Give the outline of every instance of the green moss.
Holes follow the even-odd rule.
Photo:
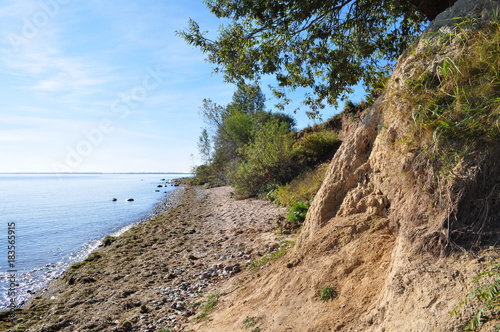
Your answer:
[[[103,246],[108,246],[110,245],[118,239],[117,237],[111,236],[107,235],[109,236],[104,237],[102,241]]]
[[[68,271],[69,272],[75,271],[79,269],[80,268],[85,265],[85,262],[83,261],[81,262],[73,263],[73,264],[69,266]]]
[[[102,258],[102,254],[101,254],[97,252],[96,253],[92,253],[83,261],[86,262],[90,262],[95,261],[101,258]]]

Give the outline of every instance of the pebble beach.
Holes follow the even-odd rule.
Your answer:
[[[28,331],[129,331],[154,332],[163,329],[174,331],[188,331],[187,326],[200,319],[200,305],[206,297],[220,295],[222,285],[244,279],[249,272],[247,266],[278,247],[281,239],[276,234],[276,225],[284,216],[285,210],[267,201],[254,199],[234,200],[231,186],[208,189],[190,186],[184,183],[164,201],[156,206],[152,214],[152,218],[133,227],[119,236],[105,238],[102,245],[85,260],[74,264],[61,276],[35,295],[25,308],[0,314],[0,330],[22,329]]]

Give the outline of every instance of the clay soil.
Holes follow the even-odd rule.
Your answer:
[[[99,249],[82,262],[72,265],[65,274],[37,294],[25,308],[14,313],[4,312],[0,314],[0,331],[158,331],[162,329],[176,331],[186,331],[189,323],[206,321],[210,319],[210,303],[215,306],[222,294],[219,286],[229,279],[240,284],[253,273],[246,266],[278,248],[283,237],[276,234],[276,223],[283,218],[284,210],[268,202],[260,200],[234,200],[231,187],[207,189],[189,186],[178,190],[172,199],[177,206],[162,214],[131,229],[117,238],[108,238]]]

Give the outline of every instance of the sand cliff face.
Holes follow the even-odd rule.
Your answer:
[[[500,180],[497,164],[499,150],[491,145],[478,147],[472,154],[461,156],[444,176],[442,162],[426,157],[426,152],[436,144],[433,133],[419,128],[414,119],[415,109],[410,82],[423,72],[435,72],[446,59],[453,59],[467,52],[460,43],[453,41],[429,57],[432,44],[444,42],[436,36],[449,34],[454,17],[473,18],[480,22],[487,22],[500,2],[491,0],[471,1],[462,0],[437,17],[414,48],[402,56],[384,93],[368,111],[362,122],[346,136],[332,161],[323,184],[312,204],[295,248],[283,259],[264,269],[256,280],[251,281],[236,295],[231,295],[227,300],[228,306],[214,314],[212,323],[197,325],[195,331],[242,330],[245,317],[258,321],[262,331],[459,331],[465,319],[449,314],[471,291],[471,279],[489,263],[498,262],[498,241],[500,218],[500,195],[496,185]],[[331,301],[319,301],[319,292],[327,285],[337,290],[337,297]]]
[[[500,7],[500,1],[486,0],[483,1],[458,1],[455,6],[442,13],[428,28],[417,45],[401,58],[383,96],[369,109],[367,114],[355,130],[347,137],[332,161],[326,178],[312,206],[304,227],[301,240],[309,239],[332,218],[360,213],[383,216],[389,219],[393,229],[408,236],[415,235],[415,228],[426,229],[428,234],[444,232],[443,222],[453,215],[458,215],[457,208],[463,196],[461,190],[484,174],[488,174],[497,183],[498,176],[495,167],[485,164],[485,159],[497,156],[490,151],[484,153],[478,150],[458,161],[454,167],[452,179],[440,179],[441,165],[420,156],[434,145],[432,133],[423,133],[418,129],[414,119],[415,108],[420,107],[411,99],[412,89],[408,81],[415,79],[419,72],[434,72],[447,59],[452,59],[457,56],[460,46],[453,42],[443,52],[423,57],[422,53],[428,52],[431,43],[444,43],[437,36],[440,32],[447,33],[453,23],[452,18],[461,17],[488,21],[487,13],[492,13],[495,5]],[[448,240],[448,234],[444,234],[445,238],[436,240]]]

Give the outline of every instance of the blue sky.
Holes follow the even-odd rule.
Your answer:
[[[200,163],[196,143],[204,123],[197,113],[204,97],[223,105],[229,103],[235,87],[224,83],[221,76],[212,74],[210,65],[204,61],[205,56],[197,49],[186,44],[174,31],[186,28],[190,17],[198,21],[203,29],[216,31],[221,22],[210,14],[201,0],[147,0],[143,1],[115,0],[0,0],[0,111],[0,172],[189,172],[192,166]],[[295,115],[300,128],[313,123],[302,113]],[[323,115],[328,119],[336,110],[324,110]]]

